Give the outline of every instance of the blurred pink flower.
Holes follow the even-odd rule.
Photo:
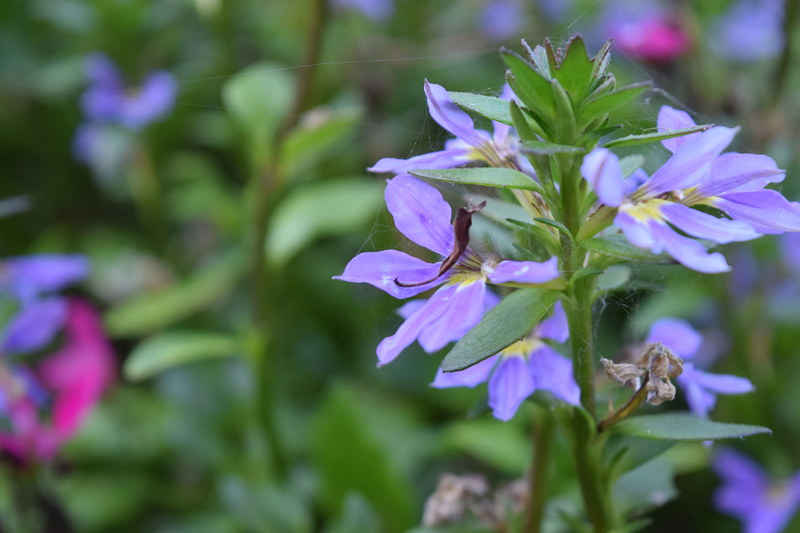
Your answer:
[[[688,51],[691,45],[691,40],[687,32],[677,23],[669,20],[662,12],[651,16],[636,20],[627,21],[614,26],[611,33],[616,48],[635,59],[664,62],[669,61]]]
[[[49,421],[44,420],[38,411],[34,395],[23,385],[18,395],[11,395],[8,401],[8,413],[12,432],[0,432],[0,447],[23,460],[35,459],[46,460],[52,458],[61,446],[73,436],[114,379],[116,371],[113,351],[105,336],[100,318],[91,305],[83,300],[74,298],[69,300],[67,321],[65,327],[66,340],[62,348],[42,361],[37,370],[36,374],[42,387],[52,397],[51,416]]]

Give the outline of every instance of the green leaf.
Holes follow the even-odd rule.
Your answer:
[[[604,144],[603,147],[609,148],[618,147],[622,147],[650,143],[687,135],[704,131],[714,126],[712,125],[702,125],[693,127],[638,135],[632,135],[610,141]]]
[[[551,83],[553,97],[555,101],[557,117],[555,122],[556,141],[573,143],[576,139],[577,125],[573,105],[568,95],[557,79]]]
[[[442,436],[445,446],[454,450],[470,455],[486,465],[497,469],[510,476],[522,476],[529,462],[530,450],[530,445],[520,427],[490,418],[451,423]]]
[[[678,493],[674,485],[675,467],[668,457],[662,456],[626,473],[617,480],[612,487],[613,500],[618,511],[623,514],[633,513],[639,515],[648,510],[659,507],[676,497]]]
[[[517,290],[506,297],[496,306],[484,316],[480,323],[467,333],[446,356],[441,365],[444,372],[458,371],[469,367],[501,351],[527,335],[538,322],[542,320],[559,297],[559,292],[532,288]]]
[[[222,86],[222,102],[238,122],[253,130],[262,126],[273,132],[281,122],[291,106],[294,96],[294,83],[293,78],[283,65],[270,62],[260,62],[249,66],[232,77]]]
[[[645,161],[645,157],[640,154],[634,154],[626,157],[620,160],[619,164],[622,171],[623,178],[627,178],[630,176],[643,165]]]
[[[579,34],[571,38],[566,47],[565,57],[557,69],[554,74],[564,88],[569,94],[573,101],[576,105],[581,102],[591,81],[594,65],[592,61],[588,56],[583,38]]]
[[[627,524],[614,529],[609,532],[611,533],[636,533],[644,530],[644,528],[652,524],[653,519],[649,518],[645,518],[636,520]]]
[[[469,195],[464,197],[464,201],[471,201],[476,204],[486,200],[487,204],[479,213],[482,216],[513,229],[517,227],[509,219],[525,223],[532,223],[532,219],[522,206],[517,203],[506,202],[494,197],[478,195]]]
[[[646,250],[636,247],[622,234],[613,234],[600,237],[595,237],[584,240],[580,242],[580,246],[587,250],[633,262],[642,262],[660,264],[670,264],[675,262],[672,258],[664,254],[658,255],[653,254]]]
[[[513,51],[501,47],[500,51],[501,55],[511,71],[521,90],[521,94],[515,92],[516,96],[520,98],[526,106],[537,111],[541,110],[545,115],[554,116],[556,109],[556,105],[551,87],[551,82],[540,74],[535,67]]]
[[[523,38],[522,45],[526,52],[530,61],[538,73],[547,80],[551,80],[551,76],[548,62],[547,53],[544,47],[538,44],[534,49],[531,49],[527,42]]]
[[[175,323],[207,308],[230,291],[244,273],[244,254],[237,250],[227,254],[183,281],[152,294],[145,294],[131,299],[108,311],[105,315],[105,324],[111,337],[130,337],[146,334]]]
[[[759,434],[769,434],[773,432],[766,427],[739,424],[721,423],[683,413],[668,413],[652,415],[637,416],[626,419],[612,426],[609,430],[619,434],[659,440],[700,441],[739,438]]]
[[[509,102],[505,100],[495,97],[463,92],[449,92],[449,94],[455,104],[467,111],[471,111],[491,120],[497,121],[509,125],[513,125],[509,109]]]
[[[622,106],[640,94],[652,87],[652,82],[644,82],[627,86],[587,101],[579,113],[580,120],[582,125],[587,125],[597,118],[602,116]]]
[[[613,479],[657,457],[677,443],[673,441],[647,439],[619,434],[610,434],[603,448],[603,453],[611,473],[610,478]]]
[[[504,168],[458,168],[454,169],[410,170],[410,174],[418,177],[469,185],[478,185],[492,187],[517,189],[535,191],[541,194],[546,194],[542,187],[528,175],[516,170]]]
[[[592,78],[596,84],[600,84],[607,71],[610,60],[610,50],[612,43],[610,39],[604,43],[604,44],[598,52],[593,60],[593,65]]]
[[[132,381],[139,381],[153,376],[173,367],[191,362],[234,355],[237,351],[236,339],[229,335],[219,333],[199,332],[165,332],[146,339],[137,345],[126,360],[123,368],[123,372],[126,378]]]
[[[611,265],[601,274],[597,281],[596,290],[602,292],[612,291],[623,288],[629,281],[631,276],[631,269],[625,265]]]
[[[265,251],[268,261],[279,268],[290,260],[294,255],[314,240],[320,237],[348,234],[362,227],[375,218],[383,199],[383,189],[375,182],[366,178],[339,178],[310,184],[292,190],[277,207],[269,223],[269,229],[265,244]]]
[[[529,246],[527,252],[533,252],[538,256],[535,260],[539,262],[543,262],[553,256],[557,256],[560,251],[560,244],[557,237],[540,226],[527,222],[523,222],[508,218],[507,221],[515,226],[522,228],[530,233],[532,238],[534,238],[536,243],[541,245],[544,249],[545,254],[539,254],[538,251],[530,250],[534,247]]]
[[[323,116],[316,117],[312,126],[305,121],[288,135],[281,148],[281,161],[282,171],[289,176],[296,175],[300,169],[307,168],[321,157],[332,150],[341,143],[348,142],[360,124],[362,113],[361,109],[347,109],[330,112],[315,110],[311,113]]]
[[[520,150],[522,152],[537,155],[547,156],[559,153],[579,153],[585,150],[575,146],[563,145],[531,140],[521,143]]]
[[[575,272],[572,276],[569,281],[570,286],[574,285],[576,281],[584,278],[596,276],[603,274],[603,270],[592,266],[588,266],[580,269]]]
[[[577,144],[582,145],[596,139],[598,139],[608,134],[612,133],[622,127],[621,125],[615,125],[613,126],[604,127],[594,130],[590,131],[584,134],[582,138],[581,138]]]
[[[557,228],[560,232],[567,236],[568,236],[572,241],[573,237],[570,231],[561,222],[554,220],[540,217],[536,217],[534,220],[541,223]]]

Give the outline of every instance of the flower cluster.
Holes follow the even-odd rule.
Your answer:
[[[57,295],[57,291],[86,277],[90,265],[82,256],[40,255],[8,259],[0,267],[0,282],[4,301],[19,308],[5,326],[2,339],[3,360],[0,364],[0,412],[9,420],[10,430],[0,432],[0,447],[23,461],[34,459],[48,460],[79,428],[84,419],[113,380],[115,374],[113,353],[105,337],[100,319],[90,304],[78,298],[67,298]],[[52,354],[33,360],[30,356],[47,351],[61,331],[65,333],[63,343]]]

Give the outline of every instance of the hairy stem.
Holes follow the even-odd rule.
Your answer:
[[[530,498],[527,512],[524,533],[537,533],[541,531],[544,508],[547,497],[551,459],[551,453],[554,437],[554,418],[549,411],[543,409],[543,415],[538,422],[533,424],[533,458],[530,483]]]
[[[593,286],[592,281],[587,279],[576,280],[573,296],[574,301],[567,314],[570,330],[570,341],[575,378],[581,390],[581,404],[593,417],[595,414],[594,359],[593,350],[593,332],[591,295]]]

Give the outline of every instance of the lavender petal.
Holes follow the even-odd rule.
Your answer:
[[[394,219],[396,227],[408,238],[414,242],[444,256],[449,255],[453,247],[454,240],[452,227],[450,223],[452,211],[450,206],[443,198],[438,190],[418,179],[406,174],[402,174],[388,181],[385,196],[387,206]]]
[[[342,275],[332,278],[353,283],[367,283],[390,294],[396,298],[403,299],[411,297],[431,289],[446,279],[446,275],[418,287],[400,287],[393,281],[397,279],[403,283],[410,284],[417,283],[435,278],[439,271],[440,263],[430,264],[397,250],[386,250],[378,252],[367,252],[358,255],[349,262]]]
[[[507,260],[503,261],[489,274],[489,278],[492,283],[499,284],[511,282],[533,284],[543,283],[550,281],[559,277],[558,264],[558,258],[554,257],[542,263],[531,261],[513,261]]]
[[[489,405],[493,410],[494,417],[507,422],[512,418],[523,401],[535,391],[535,385],[528,366],[522,357],[512,356],[502,358],[490,379],[488,387],[489,393]]]

